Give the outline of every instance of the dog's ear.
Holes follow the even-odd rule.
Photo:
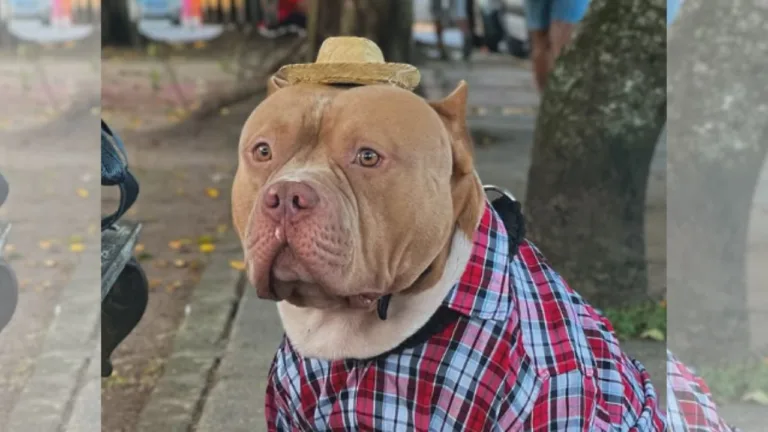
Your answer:
[[[273,75],[268,78],[267,85],[267,96],[271,95],[282,88],[288,86],[288,81],[281,77],[277,75]]]
[[[473,151],[473,145],[466,119],[468,88],[467,83],[462,80],[451,94],[443,99],[435,102],[430,102],[430,106],[440,115],[450,135],[453,164],[452,184],[454,212],[458,226],[471,238],[482,215],[485,198],[482,185],[474,170]]]
[[[450,135],[454,166],[454,173],[463,174],[472,173],[473,167],[472,142],[466,120],[466,107],[467,103],[468,87],[466,82],[462,80],[454,91],[449,95],[443,99],[435,102],[429,102],[433,109],[439,114],[446,126]]]

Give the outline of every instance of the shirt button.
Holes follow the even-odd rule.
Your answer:
[[[540,378],[545,380],[549,378],[550,376],[548,369],[544,368],[540,368],[537,373],[539,377]]]
[[[594,376],[594,368],[593,368],[589,367],[591,368],[587,368],[585,372],[586,377],[591,378]]]

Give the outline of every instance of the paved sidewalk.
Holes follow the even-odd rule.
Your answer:
[[[0,217],[13,223],[5,253],[20,279],[19,305],[10,323],[0,334],[0,431],[71,432],[98,430],[100,420],[93,410],[100,405],[99,373],[99,249],[97,219],[99,205],[96,175],[99,155],[91,150],[96,143],[98,119],[86,111],[78,116],[68,115],[68,121],[57,121],[36,132],[18,133],[4,131],[0,137],[0,169],[8,178],[10,189],[9,201],[0,210]]]

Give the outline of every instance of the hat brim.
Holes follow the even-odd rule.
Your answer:
[[[306,64],[294,64],[284,66],[276,73],[290,84],[311,83],[330,85],[339,84],[363,85],[382,84],[391,84],[409,90],[415,89],[420,81],[420,73],[417,68],[411,65],[399,63],[310,63]]]

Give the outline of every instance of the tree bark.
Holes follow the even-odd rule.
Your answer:
[[[377,43],[382,50],[386,60],[392,62],[409,62],[411,57],[411,29],[413,21],[413,9],[411,0],[312,0],[310,6],[308,31],[310,43],[311,62],[315,59],[323,40],[328,37],[342,35],[349,35],[365,37]]]
[[[670,30],[669,51],[669,102],[668,221],[668,312],[669,346],[682,359],[713,365],[743,360],[749,352],[748,304],[746,291],[745,268],[750,212],[757,183],[768,148],[766,119],[768,115],[768,47],[765,43],[765,30],[768,26],[768,4],[747,0],[716,2],[705,0],[687,0]]]
[[[623,304],[647,298],[647,275],[645,253],[645,212],[646,190],[652,156],[665,122],[666,90],[666,31],[665,0],[635,0],[629,1],[593,0],[572,45],[562,53],[550,78],[539,109],[526,196],[525,210],[529,228],[529,235],[563,276],[592,303],[601,307]]]

